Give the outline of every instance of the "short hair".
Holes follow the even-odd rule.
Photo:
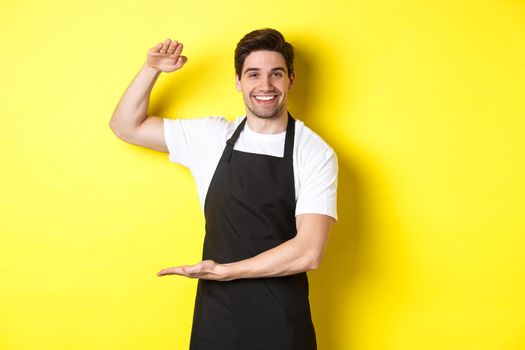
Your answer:
[[[289,77],[293,72],[294,48],[290,43],[286,42],[282,34],[277,30],[270,28],[255,30],[247,34],[239,41],[235,50],[234,58],[235,70],[236,74],[240,78],[242,73],[242,69],[246,58],[251,52],[263,50],[274,51],[281,53],[285,60]]]

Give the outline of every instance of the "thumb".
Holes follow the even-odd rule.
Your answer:
[[[180,64],[181,68],[188,60],[189,59],[185,56],[179,56],[178,61],[177,59],[177,64]]]
[[[185,65],[188,60],[189,59],[185,56],[179,56],[176,62],[171,68],[175,70],[179,69],[183,66]]]

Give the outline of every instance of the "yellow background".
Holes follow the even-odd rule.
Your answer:
[[[196,280],[178,276],[156,277],[157,270],[200,261],[204,223],[191,173],[168,159],[167,154],[127,144],[114,135],[107,125],[118,100],[145,60],[147,49],[168,37],[183,41],[189,61],[182,71],[161,75],[151,95],[149,114],[172,118],[223,115],[231,119],[245,112],[241,96],[234,89],[233,51],[238,40],[250,30],[275,26],[296,46],[298,79],[289,109],[335,148],[339,158],[339,223],[334,226],[325,258],[319,269],[310,273],[312,311],[320,350],[500,350],[525,349],[525,186],[525,121],[525,1],[416,0],[384,1],[143,1],[3,1],[0,6],[1,83],[0,170],[0,350],[51,349],[188,349]]]

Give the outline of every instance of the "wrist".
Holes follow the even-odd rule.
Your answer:
[[[143,70],[150,74],[156,75],[161,73],[161,71],[151,66],[146,62],[145,62],[143,66]]]
[[[223,281],[230,281],[236,279],[235,272],[233,265],[233,263],[229,263],[227,264],[220,264],[216,265],[217,271],[217,273],[221,276],[220,280]]]

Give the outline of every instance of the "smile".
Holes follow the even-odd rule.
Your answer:
[[[258,96],[254,96],[256,100],[261,101],[270,101],[275,99],[276,97],[276,95],[256,95]]]

